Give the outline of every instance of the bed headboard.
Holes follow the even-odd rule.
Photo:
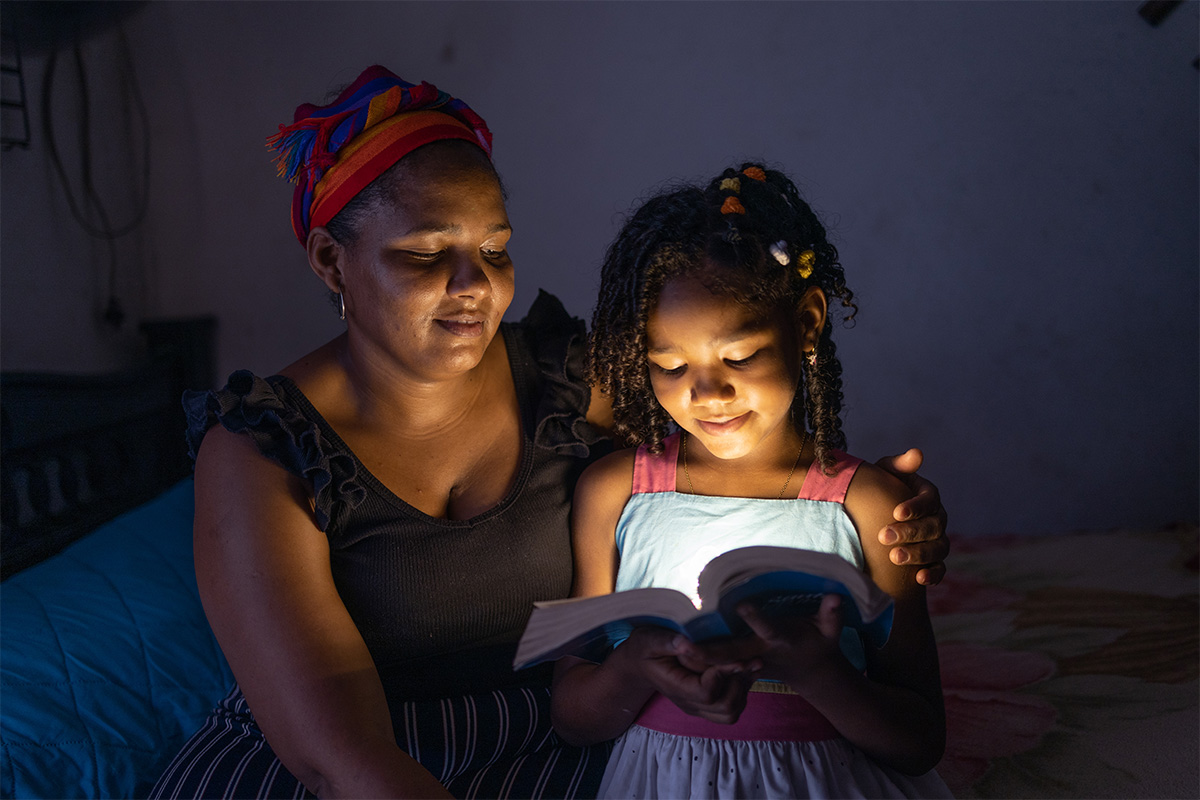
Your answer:
[[[20,372],[0,373],[0,580],[48,557],[102,523],[142,503],[189,474],[191,467],[184,437],[185,422],[180,400],[183,390],[212,388],[214,376],[215,317],[145,322],[140,327],[147,340],[147,360],[139,367],[117,374],[77,375]]]

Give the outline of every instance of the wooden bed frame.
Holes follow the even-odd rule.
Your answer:
[[[22,372],[0,373],[0,580],[53,555],[104,522],[152,498],[188,474],[191,468],[184,436],[185,420],[180,401],[184,389],[211,389],[214,377],[215,317],[145,322],[140,328],[147,341],[146,363],[122,373],[85,376]]]

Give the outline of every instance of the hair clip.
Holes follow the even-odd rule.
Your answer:
[[[719,185],[719,189],[723,191],[731,191],[736,193],[740,192],[740,181],[736,178],[724,178]]]
[[[812,275],[816,260],[816,253],[811,249],[807,249],[798,256],[798,262],[797,271],[802,279],[807,279]]]
[[[783,239],[769,246],[770,253],[781,266],[787,266],[790,262],[790,257],[787,251],[787,243]]]
[[[743,170],[741,173],[759,182],[766,182],[766,174],[762,169],[756,166],[751,166]]]
[[[746,214],[745,209],[736,196],[726,197],[720,210],[723,215],[736,214]]]

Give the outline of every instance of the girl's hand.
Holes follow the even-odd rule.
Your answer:
[[[841,658],[840,637],[842,627],[841,596],[831,594],[824,596],[816,615],[767,618],[752,603],[744,603],[736,610],[751,628],[751,634],[733,639],[702,644],[680,641],[681,660],[696,666],[734,662],[750,666],[754,676],[783,681],[799,691],[806,678],[820,673]]]
[[[828,669],[830,665],[843,658],[840,647],[840,639],[842,628],[842,596],[827,593],[823,598],[816,614],[812,616],[786,616],[768,618],[752,603],[742,603],[736,610],[750,627],[755,637],[762,642],[763,677],[782,681],[800,692],[807,679]]]
[[[917,582],[924,585],[938,584],[945,575],[945,561],[950,549],[950,542],[946,535],[947,515],[936,486],[916,473],[924,460],[920,449],[912,448],[901,454],[880,459],[876,465],[898,478],[914,493],[913,497],[897,505],[893,512],[894,521],[878,531],[878,542],[892,547],[890,558],[894,564],[924,567],[915,574]]]
[[[756,675],[743,664],[734,660],[710,664],[681,656],[677,641],[682,638],[664,628],[637,627],[622,647],[631,647],[636,655],[636,663],[643,677],[660,693],[686,713],[721,724],[735,723],[746,705],[746,695]]]

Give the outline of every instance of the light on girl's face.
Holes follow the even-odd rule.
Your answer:
[[[646,325],[648,369],[655,398],[667,414],[695,440],[698,455],[701,447],[717,459],[731,461],[751,456],[764,441],[793,452],[796,444],[787,437],[774,435],[786,429],[800,376],[793,327],[781,313],[766,316],[731,296],[714,293],[698,277],[673,278],[665,284]],[[766,451],[759,451],[759,458],[770,458]]]

